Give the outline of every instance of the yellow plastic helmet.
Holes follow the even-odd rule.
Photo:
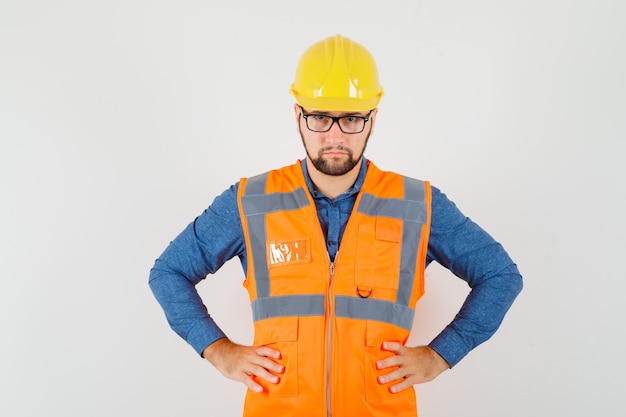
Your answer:
[[[296,72],[295,80],[291,86],[290,91],[294,96],[298,104],[305,108],[326,111],[368,111],[376,108],[383,94],[383,89],[379,83],[377,67],[374,58],[365,47],[341,35],[336,35],[315,43],[306,50],[300,60]]]

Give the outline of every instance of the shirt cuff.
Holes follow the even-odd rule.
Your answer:
[[[447,327],[428,345],[434,350],[449,364],[450,368],[454,367],[457,364],[469,353],[470,349],[456,331],[449,327]]]
[[[187,335],[185,339],[200,356],[207,347],[218,339],[226,337],[225,333],[219,328],[212,319],[208,318],[203,320],[192,328]]]

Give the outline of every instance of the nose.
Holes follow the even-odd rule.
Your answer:
[[[337,121],[333,121],[335,122],[332,125],[330,130],[326,133],[326,141],[332,143],[340,143],[344,141],[344,134],[341,130]]]

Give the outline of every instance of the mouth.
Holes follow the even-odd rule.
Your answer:
[[[328,152],[323,152],[323,155],[333,157],[339,157],[347,155],[347,153],[346,152],[336,151],[326,151]]]
[[[320,154],[331,157],[340,157],[351,154],[346,150],[338,148],[334,148],[330,149],[322,150]]]

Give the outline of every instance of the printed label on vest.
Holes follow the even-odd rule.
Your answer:
[[[267,244],[268,257],[270,265],[278,266],[305,262],[309,262],[310,255],[309,254],[309,246],[307,240],[309,239],[298,239],[294,240],[290,240],[272,241]]]

